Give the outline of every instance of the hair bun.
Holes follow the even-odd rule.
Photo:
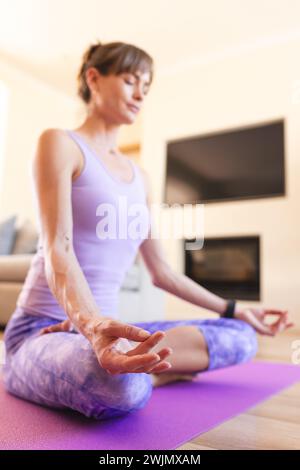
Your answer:
[[[91,59],[92,56],[97,49],[102,46],[102,44],[99,40],[97,43],[90,46],[84,55],[84,60],[85,62]]]

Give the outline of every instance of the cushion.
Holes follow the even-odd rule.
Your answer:
[[[24,282],[26,276],[30,266],[34,254],[18,254],[10,255],[4,255],[0,256],[0,282]]]
[[[0,255],[6,255],[10,254],[13,247],[13,245],[15,241],[16,231],[15,224],[17,217],[17,215],[13,215],[1,222],[0,223]]]
[[[27,218],[20,227],[16,231],[16,236],[14,245],[11,252],[12,254],[33,253],[37,252],[38,233],[33,223]]]

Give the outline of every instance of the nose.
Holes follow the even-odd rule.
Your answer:
[[[139,101],[140,103],[141,104],[143,100],[144,96],[144,94],[142,90],[142,86],[137,86],[135,89],[133,97],[134,99]]]
[[[140,94],[134,93],[133,98],[132,96],[132,100],[139,108],[142,104],[143,100],[143,96]]]

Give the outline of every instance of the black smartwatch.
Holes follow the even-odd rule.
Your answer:
[[[225,311],[222,316],[224,318],[233,318],[235,309],[236,300],[232,299],[229,299],[227,302],[227,306]]]

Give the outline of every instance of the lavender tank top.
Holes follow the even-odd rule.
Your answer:
[[[110,172],[105,164],[81,136],[74,131],[67,129],[63,129],[79,146],[84,157],[84,167],[81,173],[72,183],[73,244],[75,253],[101,314],[115,318],[119,318],[118,307],[118,294],[127,271],[133,263],[140,245],[147,236],[150,226],[150,212],[147,206],[145,189],[142,176],[138,167],[133,161],[129,160],[134,174],[133,180],[128,183],[120,180]],[[38,250],[34,255],[21,292],[17,300],[17,307],[21,307],[28,313],[39,316],[46,316],[61,320],[66,319],[66,313],[59,304],[49,288],[45,274],[45,269],[42,237],[40,232],[38,243]]]

